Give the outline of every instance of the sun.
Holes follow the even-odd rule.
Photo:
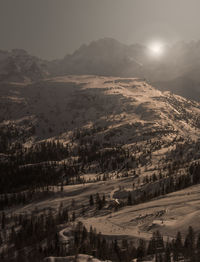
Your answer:
[[[149,44],[148,49],[151,56],[158,57],[162,56],[164,53],[164,44],[161,42],[153,42]]]

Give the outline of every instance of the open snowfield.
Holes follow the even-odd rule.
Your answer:
[[[173,238],[179,230],[184,233],[187,231],[188,226],[192,225],[196,231],[200,231],[200,213],[199,209],[200,203],[200,186],[193,186],[191,188],[179,191],[149,202],[134,206],[124,208],[117,212],[103,216],[90,218],[83,220],[84,224],[89,228],[90,225],[95,225],[96,229],[104,235],[124,235],[128,237],[133,236],[131,237],[150,239],[152,231],[159,229],[166,239],[168,237]]]
[[[200,212],[199,208],[200,204],[200,185],[196,185],[184,190],[178,191],[145,203],[133,206],[127,206],[122,208],[118,211],[114,211],[114,209],[107,206],[100,212],[98,212],[94,209],[87,208],[85,215],[78,218],[78,220],[83,222],[88,229],[92,226],[99,232],[106,236],[111,236],[120,237],[131,239],[137,239],[139,238],[150,239],[153,231],[159,229],[164,236],[165,240],[175,237],[177,231],[181,231],[183,234],[186,233],[188,226],[192,225],[196,232],[200,231]],[[130,183],[130,178],[127,179],[115,180],[94,183],[82,185],[65,186],[63,192],[58,192],[56,196],[52,198],[13,210],[16,213],[28,213],[36,209],[41,211],[50,207],[53,210],[57,210],[61,202],[66,206],[70,207],[72,199],[76,200],[74,209],[79,212],[82,204],[88,205],[89,198],[90,194],[102,193],[106,193],[108,203],[113,197],[113,192],[119,185],[126,186]],[[64,241],[63,234],[66,229],[63,228],[61,234]]]
[[[88,255],[80,254],[79,254],[76,259],[76,262],[109,262],[108,260],[104,261],[100,261],[100,260]],[[49,257],[44,260],[47,262],[74,262],[75,257],[74,256],[70,256],[68,257]]]
[[[96,125],[107,128],[105,133],[111,130],[117,133],[123,130],[123,135],[113,137],[117,141],[134,141],[141,140],[141,134],[163,130],[169,133],[173,131],[185,136],[194,138],[198,138],[199,133],[199,129],[195,128],[195,122],[200,114],[200,109],[198,103],[191,102],[179,96],[161,92],[153,88],[143,80],[135,78],[130,78],[126,79],[113,77],[79,76],[67,76],[48,79],[44,81],[27,85],[17,84],[1,84],[0,93],[0,125],[6,125],[10,124],[19,128],[23,128],[27,131],[34,127],[33,135],[29,135],[29,142],[41,140],[49,138],[61,138],[64,142],[68,141],[70,133],[74,128],[80,128],[86,126]],[[130,127],[134,129],[134,133],[129,131]]]

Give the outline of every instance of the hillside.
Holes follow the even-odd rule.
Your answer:
[[[77,254],[77,247],[80,254],[90,250],[89,254],[103,261],[108,259],[116,262],[116,256],[112,241],[129,240],[137,247],[139,238],[149,240],[155,230],[159,229],[165,241],[173,239],[179,229],[185,238],[188,226],[195,224],[195,232],[200,232],[200,227],[196,220],[198,216],[199,195],[200,143],[200,104],[168,92],[161,92],[139,78],[100,77],[86,75],[82,76],[67,76],[50,78],[29,84],[21,83],[1,83],[0,90],[0,203],[1,217],[0,223],[4,233],[0,235],[4,247],[14,244],[17,250],[22,250],[31,256],[41,258],[48,257],[47,261],[62,261],[62,257]],[[76,242],[76,231],[89,237],[89,233],[95,238],[108,241],[108,245],[104,255],[99,254],[95,242],[93,247],[85,245],[80,247]],[[37,232],[36,237],[31,237],[30,228]],[[106,253],[109,248],[114,251],[110,256]],[[90,233],[90,225],[97,230]],[[9,257],[9,247],[4,256]],[[135,257],[136,255],[129,252],[129,256]],[[25,241],[27,233],[29,240]],[[98,261],[91,257],[91,261]]]
[[[27,85],[23,84],[1,84],[1,97],[0,101],[1,105],[1,111],[0,116],[1,124],[3,127],[12,123],[14,127],[25,126],[24,132],[28,131],[31,126],[34,130],[34,134],[26,137],[37,140],[45,139],[56,136],[58,138],[64,137],[75,128],[83,128],[89,125],[104,128],[104,135],[110,131],[118,130],[122,130],[129,134],[130,141],[139,141],[144,137],[150,139],[152,135],[147,131],[156,132],[162,136],[162,132],[172,135],[181,135],[193,138],[198,137],[199,127],[199,104],[185,99],[167,92],[162,93],[146,83],[142,79],[87,76],[68,76],[54,78],[44,81]],[[123,136],[114,134],[114,138],[120,137],[123,141]],[[124,142],[127,145],[128,136]]]
[[[56,141],[63,144],[67,149],[59,149],[61,152],[59,156],[48,156],[48,150],[53,150],[54,144],[47,145],[47,154],[43,161],[55,160],[68,161],[65,157],[78,157],[75,161],[79,165],[83,165],[84,161],[90,161],[89,166],[85,165],[81,169],[86,173],[99,172],[105,170],[113,170],[122,168],[130,165],[129,169],[134,169],[139,165],[144,166],[148,164],[154,170],[156,165],[161,162],[163,157],[179,145],[186,143],[188,147],[199,138],[200,116],[200,107],[198,103],[187,100],[179,96],[166,92],[162,93],[140,79],[87,76],[68,76],[55,78],[29,85],[19,84],[2,84],[0,91],[0,112],[1,152],[4,158],[9,158],[11,152],[16,151],[16,159],[22,154],[25,158],[22,162],[26,163],[26,158],[31,156],[31,152],[37,149],[40,153],[42,149],[41,141],[45,148],[45,143]],[[108,160],[102,165],[100,156],[112,154],[113,165]],[[122,159],[120,166],[116,167],[114,161],[120,154]],[[41,162],[35,155],[34,163]],[[89,156],[84,160],[84,153]],[[126,154],[131,155],[127,159]],[[91,160],[87,160],[90,155]],[[32,163],[31,158],[28,163]]]

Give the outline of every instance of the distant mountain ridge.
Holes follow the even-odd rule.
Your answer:
[[[54,68],[52,73],[56,73],[57,75],[74,74],[82,75],[87,74],[99,75],[108,76],[125,76],[123,77],[132,76],[142,76],[142,68],[141,64],[134,59],[137,55],[136,53],[132,55],[132,48],[129,46],[121,43],[111,38],[105,38],[97,41],[93,41],[88,45],[83,45],[71,55],[66,56],[55,64]]]
[[[129,45],[124,44],[112,38],[105,38],[95,41],[87,45],[83,45],[72,54],[66,56],[62,59],[51,61],[46,61],[30,55],[24,50],[17,49],[10,51],[0,51],[0,81],[7,81],[22,82],[26,80],[35,81],[51,76],[72,75],[92,75],[107,76],[130,77],[135,77],[144,78],[161,90],[167,90],[190,99],[200,100],[200,41],[188,43],[179,42],[171,46],[166,46],[164,56],[159,59],[154,58],[149,55],[148,47],[139,44]]]
[[[1,51],[0,49],[0,81],[22,82],[26,80],[34,81],[43,78],[49,74],[48,72],[47,63],[43,60],[33,56],[29,55],[25,50],[19,49],[14,49],[10,51]]]

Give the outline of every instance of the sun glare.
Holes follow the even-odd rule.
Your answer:
[[[158,57],[162,56],[164,52],[164,47],[163,43],[159,42],[152,42],[148,47],[149,51],[151,56]]]

